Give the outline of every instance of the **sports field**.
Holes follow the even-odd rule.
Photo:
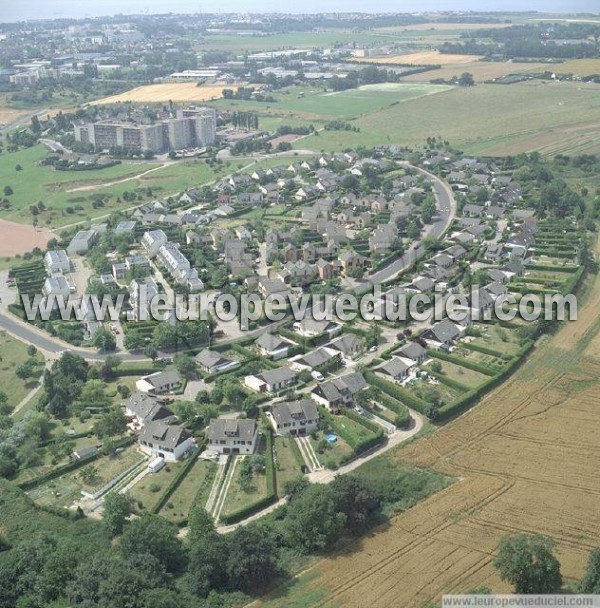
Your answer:
[[[261,603],[270,608],[298,605],[384,608],[391,605],[420,607],[444,594],[465,592],[486,585],[496,592],[510,591],[498,578],[492,564],[498,542],[505,535],[520,533],[541,533],[554,538],[565,581],[571,583],[581,577],[590,551],[600,545],[600,521],[597,516],[600,490],[597,473],[600,463],[597,416],[600,403],[597,381],[600,371],[600,346],[597,313],[600,303],[600,277],[594,276],[594,285],[576,322],[567,325],[537,348],[523,367],[475,408],[438,431],[392,453],[398,463],[429,467],[461,480],[392,520],[389,525],[342,552],[318,563],[278,596]]]
[[[188,83],[167,83],[142,86],[120,94],[96,100],[90,105],[102,105],[127,102],[142,103],[166,103],[170,101],[184,103],[206,102],[221,97],[224,88],[236,90],[238,85],[205,85],[199,86],[194,82]]]

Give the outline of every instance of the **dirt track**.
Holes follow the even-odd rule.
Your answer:
[[[581,577],[590,550],[600,545],[600,446],[598,442],[600,401],[600,358],[597,319],[600,301],[600,280],[597,276],[578,321],[563,327],[556,335],[542,343],[518,372],[470,412],[438,431],[395,453],[397,460],[432,468],[459,477],[460,481],[391,521],[388,527],[363,540],[352,550],[319,562],[297,587],[292,587],[282,600],[268,601],[267,606],[287,606],[310,589],[321,598],[313,606],[416,608],[446,593],[466,591],[483,584],[501,592],[509,589],[500,582],[491,563],[500,537],[515,533],[542,533],[555,538],[564,576],[569,580]]]

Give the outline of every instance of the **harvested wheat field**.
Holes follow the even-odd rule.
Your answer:
[[[225,87],[234,90],[240,87],[236,85],[208,85],[198,86],[194,83],[164,83],[138,87],[126,92],[97,100],[91,103],[91,105],[100,105],[129,102],[136,103],[166,103],[170,101],[184,103],[192,103],[209,101],[222,97],[222,92]]]
[[[508,74],[519,73],[542,72],[548,70],[557,70],[556,64],[541,63],[489,62],[480,61],[469,64],[467,69],[464,64],[446,65],[438,69],[410,75],[402,79],[405,82],[428,82],[432,79],[442,78],[449,81],[453,76],[460,76],[464,71],[468,71],[473,75],[475,82],[482,82],[498,78]]]
[[[553,64],[550,70],[557,73],[563,74],[567,74],[571,73],[581,77],[597,74],[600,74],[600,58],[589,58],[587,59],[577,59],[569,60],[563,63],[557,64]],[[536,69],[535,71],[544,71],[542,70]]]
[[[427,51],[423,52],[417,52],[399,55],[392,55],[383,57],[365,58],[355,58],[353,61],[370,63],[396,65],[413,65],[417,66],[424,65],[462,65],[476,62],[482,57],[474,55],[448,54],[439,53],[438,51]]]
[[[318,597],[310,606],[387,608],[399,606],[417,608],[447,593],[462,593],[484,584],[501,593],[510,589],[497,578],[492,562],[498,542],[505,535],[517,533],[540,533],[553,537],[566,581],[582,577],[590,550],[600,545],[600,446],[597,439],[600,431],[600,356],[597,315],[600,308],[600,280],[598,276],[578,319],[541,343],[520,370],[471,411],[431,434],[396,452],[393,456],[399,461],[427,467],[458,477],[460,481],[390,521],[388,525],[341,553],[317,563],[293,585],[262,604],[269,607],[299,605],[304,597]]]
[[[10,257],[28,252],[36,247],[45,248],[49,240],[58,237],[48,229],[44,228],[36,228],[30,225],[22,224],[2,219],[0,219],[0,257]]]

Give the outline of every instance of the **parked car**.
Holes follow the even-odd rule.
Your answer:
[[[317,381],[320,382],[324,381],[324,377],[322,373],[317,371],[312,371],[311,374],[312,378]]]

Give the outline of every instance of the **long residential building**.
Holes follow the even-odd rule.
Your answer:
[[[97,151],[119,147],[135,152],[147,152],[160,153],[196,147],[205,147],[213,144],[216,137],[216,110],[202,107],[185,110],[179,110],[177,118],[168,119],[154,124],[143,124],[103,121],[94,123],[76,124],[74,128],[76,141],[91,143]]]

